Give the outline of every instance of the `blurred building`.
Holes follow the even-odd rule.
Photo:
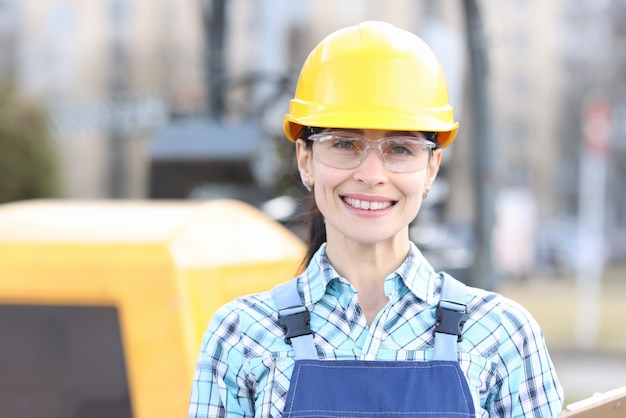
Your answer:
[[[560,160],[558,122],[559,100],[563,92],[559,31],[563,5],[562,1],[511,0],[498,2],[481,2],[485,18],[486,38],[489,54],[490,85],[493,101],[493,126],[498,156],[498,172],[502,176],[499,181],[501,187],[523,187],[533,191],[541,216],[550,216],[556,213],[558,203],[553,197],[558,185]]]
[[[337,1],[241,0],[0,0],[0,71],[13,75],[22,89],[48,103],[64,169],[65,197],[148,197],[149,147],[155,132],[175,118],[194,117],[212,111],[225,121],[254,119],[262,128],[264,137],[282,143],[282,119],[300,67],[313,46],[332,30],[367,19],[384,20],[421,35],[440,57],[450,85],[450,97],[461,123],[458,139],[445,154],[441,195],[446,197],[445,216],[451,224],[470,225],[475,218],[475,147],[478,142],[471,129],[476,111],[469,97],[467,38],[463,2],[448,0]],[[578,212],[579,172],[583,131],[581,120],[583,102],[589,91],[603,91],[613,111],[613,145],[608,164],[607,230],[626,234],[626,193],[619,183],[626,169],[624,60],[624,1],[503,0],[495,2],[479,0],[488,64],[490,123],[494,147],[483,151],[494,163],[493,183],[497,190],[525,193],[537,230],[549,228],[549,220],[574,219]],[[614,250],[626,254],[626,244],[610,236]]]
[[[525,277],[541,258],[537,237],[542,220],[554,218],[562,209],[555,191],[562,188],[560,172],[563,162],[561,147],[562,136],[559,130],[559,105],[565,86],[562,82],[562,61],[559,42],[559,29],[562,21],[564,1],[509,0],[497,2],[481,2],[484,15],[485,37],[489,59],[488,63],[491,104],[491,124],[494,148],[494,180],[498,191],[495,197],[494,262],[496,270],[504,277]]]
[[[605,254],[608,261],[618,262],[626,260],[626,189],[622,184],[626,173],[626,2],[622,0],[566,1],[560,32],[562,59],[562,83],[564,87],[559,108],[559,127],[561,134],[562,170],[559,176],[563,178],[562,187],[556,190],[558,201],[563,202],[562,212],[571,215],[578,213],[571,208],[580,208],[586,200],[593,206],[604,203],[604,216]],[[601,189],[606,196],[605,202],[594,202],[596,192],[589,194],[579,187],[586,175],[582,169],[584,157],[591,153],[597,154],[605,166],[602,170],[606,176],[604,182],[600,172],[592,172],[590,181],[593,187]],[[607,126],[603,128],[590,121],[589,105],[591,100],[601,103],[605,109]]]
[[[574,268],[581,248],[579,226],[583,202],[591,200],[591,204],[605,208],[603,219],[606,247],[600,250],[608,262],[626,259],[626,190],[619,185],[626,174],[625,78],[626,51],[624,47],[626,7],[625,1],[566,1],[510,0],[499,2],[481,2],[485,19],[486,37],[490,59],[490,82],[493,105],[493,126],[498,146],[499,165],[496,171],[500,190],[528,191],[534,200],[528,211],[536,213],[536,238],[538,262],[563,264],[568,268]],[[589,152],[589,136],[603,142],[601,131],[586,132],[588,99],[593,96],[603,101],[610,115],[608,133],[610,144],[603,159],[606,180],[596,171],[594,187],[604,192],[597,194],[583,188],[583,162]],[[602,196],[605,202],[592,201]]]
[[[0,1],[0,51],[3,51],[0,55],[0,74],[7,74],[11,76],[14,70],[15,56],[16,52],[15,50],[17,31],[17,10],[18,2],[14,0],[12,1]]]
[[[171,113],[204,104],[203,39],[199,7],[194,0],[157,0],[143,1],[109,0],[0,0],[0,22],[10,21],[10,48],[2,51],[12,51],[10,63],[3,62],[2,66],[12,77],[23,92],[44,102],[49,110],[62,168],[63,196],[72,198],[135,197],[144,195],[146,186],[146,144],[154,127],[165,122]]]

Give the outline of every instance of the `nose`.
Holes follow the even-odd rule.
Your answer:
[[[377,149],[375,145],[368,144],[368,147],[362,157],[360,165],[355,169],[354,176],[355,180],[365,183],[368,185],[373,185],[382,184],[388,181],[388,171],[384,166],[384,162],[379,150]]]

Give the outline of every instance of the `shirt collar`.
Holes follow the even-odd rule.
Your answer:
[[[438,275],[413,242],[410,242],[410,248],[407,257],[397,270],[387,277],[385,284],[385,292],[388,294],[393,291],[399,292],[403,283],[416,297],[428,304],[434,304],[434,298],[435,280]],[[330,283],[334,280],[342,280],[330,263],[326,254],[326,245],[324,242],[314,255],[301,278],[302,289],[304,293],[305,304],[312,304],[317,302],[324,296]]]

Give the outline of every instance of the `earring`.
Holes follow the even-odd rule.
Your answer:
[[[427,198],[425,197],[427,197],[429,192],[429,188],[425,189],[425,190],[422,196],[422,198],[423,200]]]
[[[312,190],[312,188],[310,184],[308,179],[303,179],[303,183],[305,187],[307,190],[307,191],[311,192]]]

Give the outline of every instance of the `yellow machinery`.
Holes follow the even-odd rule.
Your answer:
[[[240,295],[270,289],[273,285],[294,276],[305,250],[303,242],[288,230],[245,203],[232,200],[218,200],[206,202],[178,201],[93,201],[35,200],[0,205],[0,403],[3,417],[77,418],[82,417],[152,418],[185,416],[195,362],[203,332],[210,318],[219,306]]]

